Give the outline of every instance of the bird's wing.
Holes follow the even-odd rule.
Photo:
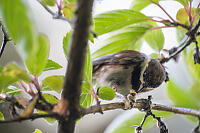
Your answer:
[[[140,63],[146,59],[147,58],[148,58],[145,54],[132,50],[125,50],[117,53],[111,54],[109,54],[98,58],[93,61],[93,73],[97,71],[102,65],[108,65],[106,64],[115,65],[113,64],[120,65],[130,65],[134,64],[136,65]]]

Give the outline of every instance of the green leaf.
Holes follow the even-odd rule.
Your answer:
[[[98,94],[99,98],[103,99],[104,100],[111,100],[115,97],[115,93],[114,89],[110,87],[105,86],[100,88],[99,89]]]
[[[30,82],[31,80],[29,76],[26,72],[26,71],[22,69],[16,65],[11,63],[12,64],[9,64],[3,68],[2,72],[0,74],[0,91],[2,91],[2,90],[7,88],[10,85],[18,81],[22,80],[26,82]]]
[[[159,3],[159,0],[152,0],[153,2],[158,3]]]
[[[34,129],[36,130],[32,133],[42,133],[42,131],[38,129]]]
[[[87,81],[90,80],[88,81],[92,81],[92,67],[93,69],[92,62],[90,53],[90,49],[88,45],[87,47],[87,52],[85,60],[84,71],[84,78],[83,79]]]
[[[139,11],[151,4],[153,3],[149,0],[134,0],[131,4],[131,9],[135,11]]]
[[[85,58],[84,71],[84,75],[82,85],[81,99],[80,102],[83,107],[88,107],[92,105],[93,99],[93,98],[91,94],[92,93],[91,90],[90,81],[92,84],[92,62],[90,53],[89,44],[87,47],[87,53]]]
[[[50,77],[46,77],[43,81],[42,88],[50,88],[55,91],[59,93],[60,93],[63,87],[64,80],[64,76],[48,76]]]
[[[198,109],[199,105],[199,101],[197,101],[191,93],[185,89],[181,88],[172,81],[171,81],[167,83],[169,84],[168,85],[167,90],[169,98],[172,100],[175,106],[182,107],[191,108]]]
[[[120,30],[118,30],[118,32],[110,37],[102,41],[103,45],[104,44],[106,45],[96,51],[92,54],[92,59],[94,59],[100,56],[101,56],[112,53],[118,52],[124,50],[133,50],[138,48],[137,44],[141,46],[141,44],[136,42],[139,41],[141,42],[141,39],[147,30],[148,30],[153,27],[147,23],[141,23],[139,24],[135,24],[127,27]]]
[[[141,122],[143,118],[145,113],[140,112],[136,112],[138,113],[131,114],[128,119],[123,121],[116,126],[111,129],[112,131],[112,133],[134,133],[135,131],[133,126],[136,125],[140,125]],[[148,117],[145,122],[143,126],[143,130],[145,131],[146,130],[150,127],[154,125],[156,125],[156,121],[153,120],[152,117]],[[156,116],[160,116],[166,119],[168,117],[172,114],[171,113],[158,111],[153,111],[153,112]]]
[[[63,67],[54,61],[53,61],[49,59],[48,58],[46,65],[44,69],[44,71],[54,70],[58,69],[63,68]]]
[[[66,58],[68,57],[69,51],[69,41],[71,37],[71,32],[68,32],[64,38],[63,39],[63,48]]]
[[[5,120],[4,117],[4,116],[0,111],[0,120]]]
[[[41,3],[46,6],[54,6],[56,2],[56,0],[40,0]]]
[[[74,14],[76,3],[74,0],[63,0],[62,2],[63,10],[62,8],[63,13],[66,18],[73,18],[74,16]]]
[[[181,23],[186,24],[188,24],[188,15],[184,8],[180,8],[182,9],[179,9],[176,15],[176,19]]]
[[[26,60],[26,65],[29,71],[32,75],[40,75],[43,71],[44,70],[48,59],[49,49],[49,42],[46,36],[42,34],[39,34],[37,39],[37,43],[34,44],[35,49],[33,50]]]
[[[89,39],[93,44],[94,42],[94,36],[91,32],[89,35]]]
[[[116,30],[122,29],[123,27],[136,23],[146,22],[148,17],[141,13],[136,11],[125,9],[122,10],[115,10],[100,14],[94,17],[94,24],[95,30],[94,30],[97,35],[99,35],[110,32]]]
[[[93,98],[91,94],[92,92],[91,91],[91,87],[88,81],[83,81],[82,83],[82,87],[81,98],[80,103],[83,107],[87,107],[91,106],[93,102]]]
[[[180,9],[179,9],[176,15],[176,19],[181,23],[188,25],[190,25],[189,21],[189,17],[185,9],[186,8],[182,8]],[[196,15],[195,20],[193,20],[195,24],[199,17],[199,9],[195,8],[192,8],[191,10],[191,14],[192,16]]]
[[[0,74],[2,72],[4,67],[0,66]]]
[[[15,64],[11,63],[9,64],[3,68],[2,73],[1,71],[1,76],[10,76],[12,78],[17,78],[25,81],[30,82],[31,80],[29,76],[26,71],[21,68]]]
[[[156,29],[158,30],[151,30],[145,34],[144,39],[145,37],[145,41],[149,44],[149,46],[157,52],[160,52],[158,51],[162,50],[164,43],[164,37],[163,33],[161,29]]]
[[[6,88],[3,90],[3,94],[4,93],[11,95],[16,96],[20,94],[21,94],[22,90],[18,88],[17,88],[14,86],[10,86]]]
[[[0,0],[0,11],[2,18],[3,23],[7,30],[9,35],[16,44],[20,43],[21,50],[23,49],[24,51],[19,54],[23,55],[26,58],[32,50],[33,48],[33,44],[35,37],[35,33],[33,29],[33,25],[29,17],[28,16],[28,11],[24,2],[25,1],[20,0],[16,0],[12,1],[8,0]]]
[[[45,118],[44,118],[47,122],[52,124],[52,123],[56,122],[56,119],[55,118],[47,117]],[[49,114],[46,112],[41,110],[37,110],[38,114]]]
[[[52,104],[57,104],[59,101],[59,99],[55,96],[51,94],[45,93],[41,95],[45,98],[46,101]]]

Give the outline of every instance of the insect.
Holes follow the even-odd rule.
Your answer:
[[[164,81],[168,81],[168,75],[166,71],[164,66],[157,60],[151,58],[143,53],[137,51],[131,50],[126,50],[116,53],[110,54],[100,57],[93,61],[93,80],[98,83],[99,86],[108,86],[114,89],[116,92],[125,96],[125,108],[131,108],[131,107],[135,100],[135,96],[136,94],[152,90],[157,87],[161,85]]]

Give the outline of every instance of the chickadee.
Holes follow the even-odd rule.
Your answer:
[[[163,81],[167,81],[168,79],[168,75],[163,65],[159,63],[159,61],[155,59],[153,59],[149,57],[143,53],[132,50],[125,50],[117,53],[111,54],[110,54],[100,57],[93,61],[93,79],[97,82],[99,86],[108,86],[112,88],[117,92],[125,96],[126,97],[125,104],[125,108],[132,108],[127,106],[132,106],[132,102],[136,101],[135,100],[135,94],[145,92],[153,89],[161,85]]]

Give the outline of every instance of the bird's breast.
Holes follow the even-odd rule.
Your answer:
[[[133,66],[115,65],[104,65],[95,73],[96,81],[100,86],[109,86],[116,90],[119,93],[123,95],[125,95],[129,94],[129,93],[132,88],[131,79],[131,73],[133,70]]]

